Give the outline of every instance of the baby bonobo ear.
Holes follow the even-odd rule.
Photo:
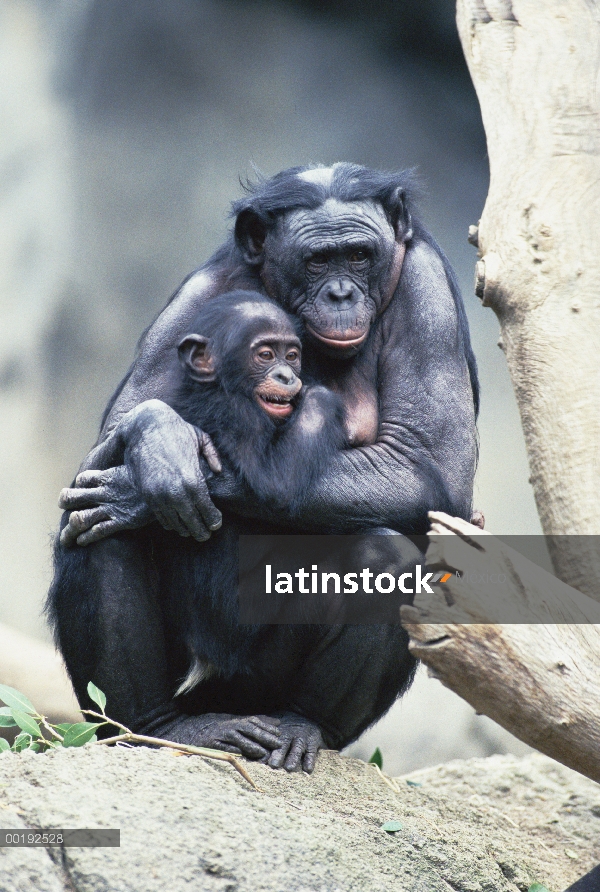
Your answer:
[[[189,377],[198,382],[207,383],[214,381],[216,377],[215,363],[210,339],[197,334],[187,334],[178,346],[178,356]]]

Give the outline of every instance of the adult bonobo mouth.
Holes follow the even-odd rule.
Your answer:
[[[327,335],[320,333],[313,328],[310,324],[306,323],[306,328],[309,334],[316,339],[322,344],[334,351],[348,354],[353,353],[363,344],[369,334],[369,329],[357,332],[351,331],[338,334],[328,333]]]

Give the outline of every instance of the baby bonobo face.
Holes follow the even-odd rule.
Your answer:
[[[295,336],[275,337],[271,334],[255,339],[250,348],[250,363],[254,385],[253,394],[260,407],[274,420],[285,419],[293,413],[295,406],[294,400],[301,391],[302,383],[299,377],[301,361],[301,343]]]

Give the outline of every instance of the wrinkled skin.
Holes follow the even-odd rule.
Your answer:
[[[235,287],[265,292],[304,321],[304,363],[313,380],[338,392],[345,405],[350,448],[340,452],[306,493],[301,512],[292,522],[285,504],[272,504],[271,519],[303,532],[350,533],[381,526],[402,532],[426,532],[428,510],[442,510],[469,520],[476,455],[475,416],[476,375],[464,312],[445,258],[423,228],[413,221],[403,188],[388,190],[383,198],[351,197],[352,187],[336,187],[337,168],[308,171],[282,178],[281,192],[296,179],[325,198],[309,207],[262,213],[259,194],[238,202],[235,239],[185,282],[144,337],[136,362],[108,408],[100,441],[81,469],[103,472],[101,476],[79,476],[76,486],[61,494],[61,507],[76,512],[64,521],[63,542],[94,543],[85,570],[96,578],[94,599],[102,601],[102,550],[107,536],[134,530],[148,520],[148,510],[167,528],[204,542],[220,522],[218,507],[260,516],[260,508],[250,492],[239,493],[227,473],[215,473],[217,459],[201,434],[165,406],[170,391],[177,345],[203,302]],[[374,632],[358,636],[348,633],[332,645],[339,668],[328,696],[344,686],[346,667],[357,661],[366,668],[374,653],[385,652],[379,671],[389,692],[379,700],[373,695],[370,710],[348,722],[354,729],[379,718],[410,678],[411,668],[396,678],[390,668],[405,660],[406,642]],[[161,635],[148,622],[151,585],[132,579],[141,572],[123,544],[118,570],[130,583],[110,610],[116,612],[122,640],[130,612],[139,614],[145,640],[132,630],[124,650],[141,650],[144,665],[155,665]],[[106,634],[67,616],[80,590],[74,581],[72,597],[57,618],[58,637],[72,677],[82,649],[73,642],[79,635],[96,654],[105,651]],[[102,657],[88,667],[121,697],[119,678],[139,687],[128,659],[116,653],[110,671]],[[175,710],[171,692],[155,682],[150,711],[133,697],[123,711],[135,717]],[[308,731],[282,762],[289,771],[301,765],[300,749],[310,752]],[[308,682],[316,696],[330,667],[325,653],[323,664]],[[328,745],[342,746],[350,740],[343,731],[328,738]],[[126,470],[111,468],[124,445]],[[309,696],[302,714],[308,722],[316,712]],[[59,572],[71,579],[78,573],[59,562]],[[282,763],[277,746],[272,748],[275,765]],[[373,692],[384,685],[372,674]],[[357,689],[356,703],[370,699]]]
[[[288,771],[303,770],[309,774],[314,770],[317,754],[324,742],[318,726],[291,712],[272,717],[264,716],[253,716],[243,717],[225,714],[205,714],[201,717],[196,717],[192,727],[186,717],[179,718],[161,728],[161,734],[176,742],[223,750],[244,756],[249,759],[259,760],[273,768],[284,768]]]

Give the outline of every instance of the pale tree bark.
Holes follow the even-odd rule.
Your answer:
[[[432,515],[432,543],[427,552],[427,566],[450,570],[453,575],[443,586],[434,586],[434,595],[417,595],[414,607],[402,607],[402,620],[411,637],[411,651],[428,665],[430,673],[466,700],[479,712],[487,715],[523,741],[600,783],[600,605],[535,565],[492,536],[459,519],[436,513]],[[481,577],[492,578],[492,584],[481,584]],[[500,577],[508,582],[502,588],[496,582]],[[509,615],[511,624],[501,621]]]
[[[443,515],[433,515],[433,533],[439,534],[426,554],[429,566],[461,572],[429,598],[416,598],[415,608],[402,608],[402,619],[411,636],[411,649],[443,683],[525,742],[600,782],[600,548],[600,181],[600,0],[457,0],[457,20],[463,48],[481,106],[490,163],[490,188],[481,220],[468,237],[478,248],[476,294],[497,313],[501,328],[500,345],[505,352],[522,419],[537,506],[560,582],[470,525]],[[503,573],[509,581],[500,608],[490,587],[469,584],[463,572]]]
[[[545,534],[580,534],[583,539],[561,548],[560,537],[550,542],[553,562],[562,580],[600,599],[600,555],[595,537],[600,535],[600,145],[600,3],[595,0],[458,0],[457,19],[462,44],[481,106],[490,163],[490,187],[478,234],[477,290],[485,305],[493,307],[501,324],[501,340],[517,396],[528,451],[533,487]]]

